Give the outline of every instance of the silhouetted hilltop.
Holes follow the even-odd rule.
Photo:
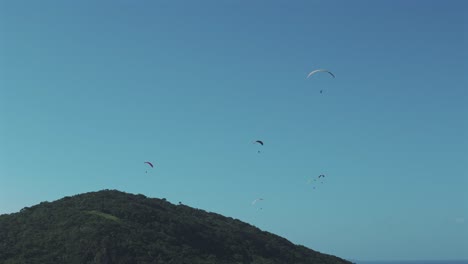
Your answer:
[[[295,245],[285,239],[235,219],[182,205],[174,205],[162,199],[148,198],[143,195],[135,195],[113,190],[102,190],[63,198],[53,202],[43,202],[37,205],[23,209],[18,213],[0,216],[0,263],[10,264],[15,263],[168,263],[180,264],[213,263],[219,264],[226,263],[276,263],[280,264],[291,263],[331,263],[351,263],[340,258],[320,253],[302,246]]]

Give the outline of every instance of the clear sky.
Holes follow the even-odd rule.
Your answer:
[[[0,213],[17,212],[23,207],[83,192],[111,189],[161,198],[237,218],[316,250],[350,259],[468,259],[468,96],[467,1],[145,1],[115,0],[44,1],[0,1]],[[321,72],[306,80],[307,73],[318,68],[330,69],[337,78]],[[308,177],[326,176],[323,184],[307,184]],[[152,161],[156,166],[146,174],[144,161]],[[256,210],[250,203],[260,197],[262,210]],[[263,147],[251,143],[258,138],[266,143]]]

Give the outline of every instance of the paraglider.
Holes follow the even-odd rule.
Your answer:
[[[307,184],[309,184],[313,183],[313,189],[316,189],[317,185],[316,187],[317,182],[318,184],[317,180],[321,180],[320,179],[325,177],[324,173],[319,175],[314,177],[310,177],[308,181],[307,180]],[[319,183],[323,184],[323,180]]]
[[[252,201],[252,205],[255,205],[258,201],[262,201],[264,199],[262,198],[258,198]]]
[[[147,165],[151,166],[152,169],[154,167],[152,163],[148,161],[145,161],[144,164],[149,164]],[[144,172],[147,173],[147,171]]]
[[[316,70],[315,70],[311,72],[307,75],[306,79],[318,72],[326,72],[330,74],[334,79],[335,77],[335,75],[331,72],[325,69],[318,69]]]
[[[315,178],[311,178],[307,181],[307,185],[308,184],[312,183],[312,181],[316,181],[316,179]]]
[[[259,144],[263,146],[264,144],[262,140],[257,140],[252,143],[254,144]],[[258,149],[257,153],[261,153],[260,149],[259,151]]]
[[[310,178],[307,183],[309,184],[313,181],[316,181],[318,179],[314,178]],[[323,178],[326,176],[323,174],[321,174],[316,178],[321,179],[319,178]]]
[[[258,198],[252,201],[252,206],[256,207],[258,212],[258,210],[262,210],[262,208],[261,207],[257,207],[255,206],[257,202],[262,201],[263,201],[263,198]]]
[[[322,174],[318,176],[319,179],[322,178],[326,177],[324,176],[326,175]],[[323,181],[321,181],[321,184],[323,184]]]
[[[331,72],[325,69],[319,69],[315,70],[309,73],[306,78],[307,79],[311,76],[315,74],[316,73],[320,72],[324,72],[329,73],[334,79],[335,77],[335,75]],[[324,93],[323,92],[322,88],[320,91],[320,94]]]

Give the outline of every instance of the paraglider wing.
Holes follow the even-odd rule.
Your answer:
[[[263,141],[259,140],[255,140],[257,141],[253,141],[252,144],[257,144],[257,143],[263,146],[264,145]],[[259,154],[262,152],[259,150],[257,150],[257,153]]]
[[[307,185],[308,184],[312,183],[312,181],[316,181],[316,179],[315,178],[311,178],[307,181]]]
[[[254,205],[259,201],[263,200],[263,198],[257,198],[259,199],[255,199],[252,203],[252,205]]]
[[[315,70],[309,73],[307,77],[306,78],[306,79],[313,75],[314,74],[318,72],[326,72],[330,74],[334,79],[335,77],[335,75],[331,72],[325,69],[319,69]]]
[[[152,163],[147,161],[145,162],[143,162],[149,165],[153,168],[154,167]]]

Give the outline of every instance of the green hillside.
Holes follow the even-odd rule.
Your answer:
[[[23,209],[18,213],[0,216],[0,263],[10,264],[17,263],[160,263],[188,264],[207,263],[219,264],[228,263],[256,263],[260,264],[311,263],[323,264],[342,263],[351,263],[340,258],[320,253],[302,246],[295,245],[285,239],[235,219],[182,205],[174,205],[162,199],[148,198],[142,195],[135,195],[113,190],[105,190],[67,197],[53,202],[43,202],[37,205]]]

